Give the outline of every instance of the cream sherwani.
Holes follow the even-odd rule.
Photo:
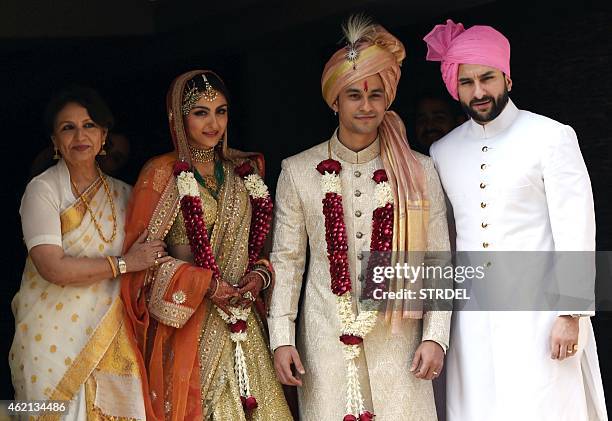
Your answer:
[[[453,207],[457,234],[457,251],[564,251],[569,250],[590,251],[595,249],[595,225],[592,194],[589,177],[573,129],[548,118],[519,109],[510,101],[498,118],[483,126],[469,120],[433,145],[431,152],[444,188]],[[522,420],[527,421],[590,421],[607,419],[602,385],[592,327],[589,317],[581,317],[577,355],[561,362],[550,358],[550,333],[558,311],[496,311],[488,312],[462,311],[453,316],[452,341],[447,360],[447,420],[454,421]]]
[[[354,298],[360,293],[357,279],[364,252],[369,251],[372,217],[375,206],[373,172],[383,167],[378,139],[367,148],[357,153],[343,146],[334,134],[330,140],[283,161],[277,189],[273,252],[270,259],[277,275],[268,321],[272,351],[281,345],[296,345],[306,370],[302,387],[298,388],[301,421],[341,420],[345,414],[346,374],[340,337],[341,329],[336,307],[336,299],[330,288],[330,275],[326,247],[320,175],[315,168],[319,162],[328,158],[328,147],[331,147],[332,157],[342,163],[341,177],[345,220],[349,248],[348,253]],[[447,349],[450,318],[450,312],[427,312],[422,320],[403,319],[398,333],[391,334],[389,325],[380,317],[372,332],[366,336],[358,362],[361,383],[367,410],[371,408],[380,420],[408,419],[413,420],[436,420],[431,381],[417,380],[408,370],[417,346],[424,340],[434,340]],[[448,250],[448,237],[443,194],[432,161],[427,157],[417,154],[426,174],[431,206],[428,239],[428,250]],[[308,246],[310,257],[306,283],[301,285]],[[299,324],[296,337],[296,319]]]

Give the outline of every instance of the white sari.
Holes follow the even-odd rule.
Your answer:
[[[86,286],[62,286],[46,281],[38,272],[30,257],[27,258],[20,289],[14,298],[12,306],[16,324],[15,335],[9,357],[16,400],[57,400],[70,401],[68,414],[43,417],[49,419],[87,420],[114,417],[120,419],[145,419],[140,376],[133,349],[124,327],[124,309],[119,295],[120,283],[118,278],[105,280]],[[111,245],[102,240],[86,207],[72,194],[69,173],[65,163],[62,159],[58,164],[33,179],[27,186],[20,209],[24,237],[28,250],[40,244],[59,245],[69,256],[98,258],[110,255],[120,255],[124,237],[123,225],[130,187],[121,181],[105,177],[116,209],[117,234]],[[110,202],[99,178],[84,194],[105,236],[110,236],[113,225]]]

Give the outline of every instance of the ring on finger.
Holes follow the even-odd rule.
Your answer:
[[[436,371],[432,371],[433,375],[437,376],[440,374]]]
[[[158,259],[155,259],[154,261],[154,265],[157,266],[159,265],[159,263]]]
[[[157,252],[157,257],[158,259],[162,257],[162,252],[160,251]]]
[[[253,295],[251,291],[247,291],[247,292],[243,294],[243,297],[251,301],[255,301],[255,297]]]

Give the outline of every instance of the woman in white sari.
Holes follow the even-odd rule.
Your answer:
[[[32,180],[27,186],[20,209],[24,239],[29,252],[20,288],[12,303],[16,326],[15,335],[9,357],[16,400],[66,400],[67,413],[48,413],[43,419],[93,420],[112,419],[146,419],[141,382],[134,347],[124,327],[124,309],[119,294],[118,274],[142,270],[168,260],[164,242],[144,242],[146,233],[122,256],[125,210],[130,191],[128,184],[104,175],[96,164],[95,157],[104,153],[104,143],[113,120],[109,110],[95,91],[87,88],[72,87],[60,94],[48,105],[45,119],[56,153],[57,164]]]

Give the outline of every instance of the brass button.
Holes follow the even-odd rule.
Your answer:
[[[355,171],[354,174],[355,177],[359,177],[361,176],[361,172],[359,171]]]
[[[358,210],[355,212],[355,216],[358,217],[360,217],[362,214],[362,212]]]
[[[486,228],[488,227],[488,223],[482,222],[481,225],[482,228]]]
[[[363,253],[360,252],[357,256],[358,261],[359,260],[362,260],[364,256]]]
[[[483,248],[487,248],[489,247],[489,243],[485,242],[482,243]]]
[[[480,169],[482,170],[486,169],[487,165],[483,163],[483,164],[480,165]]]
[[[357,238],[360,239],[363,237],[363,233],[359,232],[357,232],[356,235]]]
[[[361,195],[361,192],[358,190],[355,191],[355,196],[358,197],[362,196]]]
[[[480,205],[481,207],[482,208],[486,208],[487,204],[483,202],[482,201]]]
[[[480,183],[480,188],[483,189],[487,186],[486,185],[485,183]]]
[[[489,148],[487,146],[483,146],[481,150],[484,152],[487,152]]]
[[[364,275],[360,274],[358,275],[358,279],[361,283],[362,282],[364,277],[362,276]]]

